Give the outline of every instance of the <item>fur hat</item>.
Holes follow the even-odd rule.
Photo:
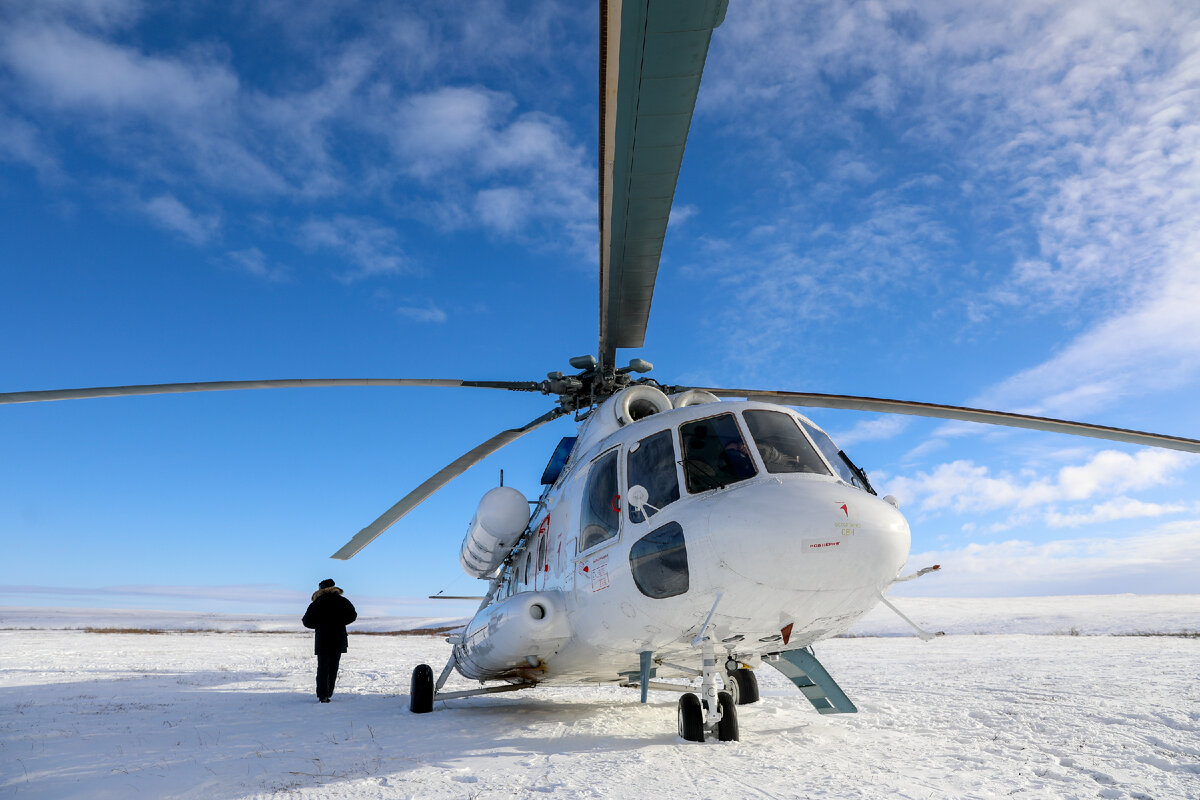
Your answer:
[[[319,582],[319,589],[324,589],[331,588],[335,586],[335,581],[332,579],[326,579]]]

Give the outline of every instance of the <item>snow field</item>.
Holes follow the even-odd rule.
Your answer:
[[[423,661],[440,671],[450,647],[436,637],[352,637],[333,704],[316,703],[311,638],[301,633],[97,634],[75,630],[0,631],[0,797],[63,798],[316,798],[621,798],[639,796],[685,798],[1143,798],[1178,800],[1200,797],[1200,639],[1172,637],[1005,635],[951,635],[926,644],[912,638],[850,638],[819,643],[815,651],[860,708],[858,715],[819,716],[788,681],[768,666],[757,670],[764,700],[740,709],[741,742],[692,744],[675,736],[675,695],[655,691],[643,707],[635,691],[604,687],[563,687],[438,703],[433,714],[413,715],[406,710],[410,669]],[[473,685],[455,675],[450,688]]]

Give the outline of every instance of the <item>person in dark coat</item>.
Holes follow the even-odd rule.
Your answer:
[[[343,596],[342,589],[336,587],[332,578],[321,581],[302,620],[303,626],[315,630],[314,650],[318,660],[316,679],[316,693],[321,703],[329,702],[334,690],[341,656],[347,649],[347,626],[356,620],[357,614],[353,604]]]

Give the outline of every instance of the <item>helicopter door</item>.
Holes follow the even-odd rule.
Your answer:
[[[588,479],[580,517],[581,522],[579,544],[579,553],[590,550],[616,537],[619,531],[621,499],[617,473],[617,459],[618,451],[614,449],[603,455],[593,463]]]
[[[577,557],[575,561],[574,583],[576,592],[595,593],[609,588],[609,545],[616,540],[620,527],[622,499],[618,479],[618,449],[612,449],[594,461],[590,467],[581,506]]]
[[[638,492],[629,493],[627,505],[629,523],[642,524],[680,497],[677,461],[670,430],[665,430],[637,442],[630,447],[627,459],[627,482],[630,489],[640,485],[645,491],[644,497]]]
[[[629,560],[634,582],[640,592],[648,597],[662,599],[686,593],[689,587],[688,559],[683,528],[670,511],[665,509],[680,498],[680,484],[672,431],[665,430],[630,445],[627,460],[627,502],[630,537],[634,540],[630,551]]]

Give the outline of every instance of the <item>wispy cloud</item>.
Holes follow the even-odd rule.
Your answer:
[[[695,204],[683,203],[677,203],[672,205],[669,218],[669,226],[679,226],[684,224],[690,219],[699,213],[699,208]]]
[[[145,201],[142,205],[143,212],[159,226],[177,233],[194,244],[203,244],[209,241],[217,232],[220,226],[220,218],[214,214],[197,214],[172,195],[164,194]]]
[[[271,283],[281,283],[290,280],[290,273],[285,267],[278,265],[272,265],[267,256],[258,247],[252,247],[245,249],[226,253],[227,262],[236,269],[255,278]]]
[[[230,25],[258,32],[252,45],[235,32],[219,38],[196,34],[185,47],[149,46],[136,32],[164,12],[145,3],[96,0],[86,3],[51,2],[6,8],[0,19],[0,72],[6,83],[0,158],[32,165],[49,185],[55,142],[68,141],[85,155],[69,167],[79,187],[98,196],[169,197],[250,231],[268,216],[272,227],[283,230],[312,215],[310,203],[319,198],[331,217],[362,217],[363,201],[382,203],[405,222],[414,217],[442,227],[470,229],[591,255],[595,234],[592,156],[565,121],[506,91],[487,89],[489,70],[515,59],[527,67],[555,60],[545,43],[570,16],[554,5],[540,3],[514,11],[472,1],[413,8],[381,24],[332,26],[332,13],[301,4],[266,4],[233,10]],[[338,247],[355,251],[357,267],[341,277],[355,279],[403,271],[396,249],[368,231],[339,230],[327,235],[311,230],[309,239],[339,240]],[[187,220],[180,209],[155,200],[152,218],[198,245],[212,244],[199,217]],[[276,71],[246,69],[239,47],[261,48],[262,36],[269,36]],[[575,91],[569,75],[545,81],[533,98]],[[485,39],[487,47],[458,48]],[[521,31],[506,40],[497,30]]]
[[[238,79],[224,65],[209,59],[183,60],[150,56],[62,25],[12,27],[0,42],[0,53],[9,67],[48,104],[63,109],[137,114],[149,118],[185,119],[199,121],[205,116],[226,111],[238,89]]]
[[[333,270],[340,280],[351,282],[374,276],[402,274],[413,271],[402,251],[394,229],[373,220],[343,216],[338,216],[331,219],[310,219],[300,229],[301,239],[308,247],[337,253],[344,265]],[[352,265],[348,270],[345,263]]]
[[[906,429],[910,422],[908,418],[896,415],[883,415],[859,421],[849,430],[833,434],[833,438],[841,447],[846,448],[864,442],[891,439]]]
[[[540,112],[515,113],[516,101],[512,95],[474,86],[446,87],[404,98],[394,116],[378,121],[387,132],[402,169],[438,194],[455,213],[441,212],[441,219],[458,227],[480,225],[498,234],[512,235],[532,225],[566,226],[575,248],[585,248],[595,236],[583,233],[593,222],[592,168],[583,147],[572,143],[572,134],[562,120]]]
[[[46,145],[33,125],[23,119],[4,114],[0,107],[0,161],[7,161],[25,165],[33,169],[44,182],[60,182],[63,178],[61,168],[55,155],[47,149]]]
[[[443,323],[449,318],[446,312],[432,303],[423,306],[413,305],[404,305],[397,307],[396,311],[400,315],[412,321],[420,323]]]
[[[915,477],[894,477],[887,482],[887,490],[905,505],[914,505],[924,511],[952,510],[959,512],[984,512],[1002,509],[1026,509],[1049,506],[1058,503],[1084,501],[1102,493],[1110,495],[1145,489],[1170,482],[1197,461],[1179,452],[1147,449],[1131,454],[1108,450],[1098,453],[1084,464],[1065,466],[1052,475],[991,473],[989,468],[964,459],[942,464],[931,470],[919,472]]]
[[[1093,506],[1090,510],[1078,513],[1060,513],[1053,510],[1046,515],[1046,522],[1052,527],[1076,527],[1125,519],[1152,518],[1181,513],[1190,509],[1182,504],[1168,504],[1148,503],[1125,497],[1121,497]]]
[[[989,544],[972,543],[960,548],[913,553],[908,563],[915,565],[942,564],[942,571],[913,588],[921,594],[956,596],[1110,594],[1116,584],[1128,591],[1157,594],[1168,593],[1192,593],[1195,589],[1195,575],[1200,573],[1200,521],[1190,520],[1166,525],[1129,537],[1095,537],[1037,542],[1016,538]]]
[[[1069,341],[1042,364],[1029,367],[979,398],[981,402],[1067,413],[1188,381],[1200,373],[1198,316],[1184,311],[1200,302],[1200,245],[1193,220],[1200,196],[1200,127],[1190,123],[1200,111],[1200,15],[1194,7],[1158,1],[1132,7],[1083,1],[1050,4],[1023,1],[970,5],[905,2],[879,5],[742,3],[715,37],[698,113],[756,145],[754,158],[773,174],[790,177],[791,201],[763,240],[735,231],[726,270],[742,283],[743,304],[769,326],[770,335],[739,349],[738,357],[772,357],[761,345],[795,336],[833,309],[867,302],[882,315],[911,297],[902,288],[910,283],[935,298],[953,286],[963,328],[988,325],[1001,313],[1065,318]],[[883,201],[877,207],[839,205],[840,218],[824,219],[821,202],[861,185],[881,187]],[[1095,389],[1081,407],[1067,394],[1079,387]],[[935,181],[937,193],[922,192],[920,178]],[[983,261],[973,240],[991,240]],[[794,229],[826,235],[807,242]]]

